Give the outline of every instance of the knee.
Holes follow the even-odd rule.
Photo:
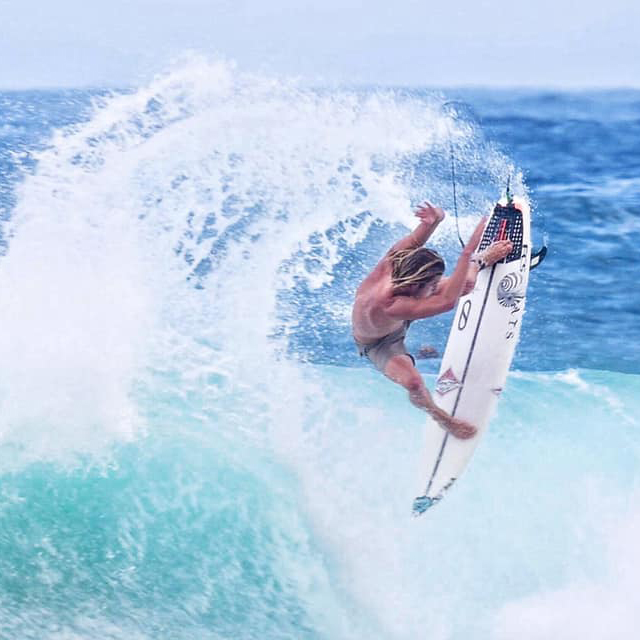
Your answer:
[[[417,393],[422,389],[424,385],[423,381],[421,377],[418,373],[413,374],[407,381],[406,386],[407,390],[411,393]]]

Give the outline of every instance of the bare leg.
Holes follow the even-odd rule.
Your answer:
[[[409,399],[415,406],[429,413],[440,426],[458,438],[465,439],[473,437],[477,431],[475,427],[467,422],[451,416],[435,405],[429,392],[426,388],[422,377],[413,364],[410,357],[405,355],[398,355],[389,360],[384,370],[385,375],[398,384],[402,385],[409,393]]]

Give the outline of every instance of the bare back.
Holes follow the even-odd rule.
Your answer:
[[[364,280],[357,290],[352,311],[352,327],[354,336],[357,341],[366,344],[372,343],[384,336],[389,334],[403,326],[404,321],[389,316],[384,310],[393,294],[391,278],[392,270],[391,260],[388,253]]]

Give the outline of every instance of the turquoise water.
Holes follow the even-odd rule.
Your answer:
[[[640,532],[638,478],[638,292],[631,286],[629,253],[637,238],[638,192],[632,180],[640,158],[626,136],[640,121],[638,93],[564,94],[488,92],[465,94],[478,118],[453,117],[438,93],[390,91],[308,91],[286,80],[246,75],[225,64],[193,59],[126,93],[70,92],[3,94],[0,100],[1,239],[0,284],[4,302],[0,328],[0,637],[51,639],[459,639],[636,638],[639,621],[635,542]],[[549,239],[548,261],[533,274],[521,342],[496,417],[465,474],[443,502],[421,519],[412,518],[425,420],[398,389],[357,358],[349,339],[349,304],[360,277],[411,222],[410,206],[425,197],[448,205],[450,142],[458,159],[462,235],[466,235],[511,177],[515,190],[534,199],[534,240]],[[408,345],[444,347],[450,316],[413,326]],[[433,241],[451,263],[459,250],[451,217]],[[438,360],[418,362],[431,387]]]
[[[115,447],[101,460],[32,464],[3,476],[1,557],[2,632],[5,637],[214,638],[507,637],[549,637],[563,627],[567,637],[594,637],[583,612],[597,609],[597,618],[614,614],[620,638],[633,636],[635,598],[627,590],[637,582],[629,573],[635,551],[619,539],[632,541],[637,532],[637,376],[607,372],[531,373],[512,375],[498,415],[464,479],[429,518],[410,519],[409,507],[418,476],[417,459],[423,421],[399,392],[369,371],[306,365],[299,381],[315,392],[301,405],[293,390],[279,398],[275,413],[288,421],[274,426],[272,413],[240,412],[232,389],[220,407],[215,384],[188,398],[165,388],[166,379],[154,380],[162,388],[139,390],[139,401],[151,430],[132,443]],[[530,617],[541,627],[537,634],[522,627]],[[254,435],[270,431],[269,443],[256,443]]]

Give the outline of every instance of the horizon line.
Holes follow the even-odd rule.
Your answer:
[[[322,84],[302,84],[310,89],[334,89],[355,90],[370,89],[447,91],[456,90],[540,91],[577,92],[640,91],[640,85],[622,84],[600,85],[565,85],[553,83],[547,84],[518,84],[464,83],[440,84],[421,84],[367,83],[361,82],[350,84],[339,82],[329,82]],[[113,85],[109,84],[101,85],[90,84],[84,85],[42,85],[0,86],[0,93],[24,92],[79,91],[131,92],[147,86],[154,80],[150,78],[148,82],[142,82],[137,85]]]

